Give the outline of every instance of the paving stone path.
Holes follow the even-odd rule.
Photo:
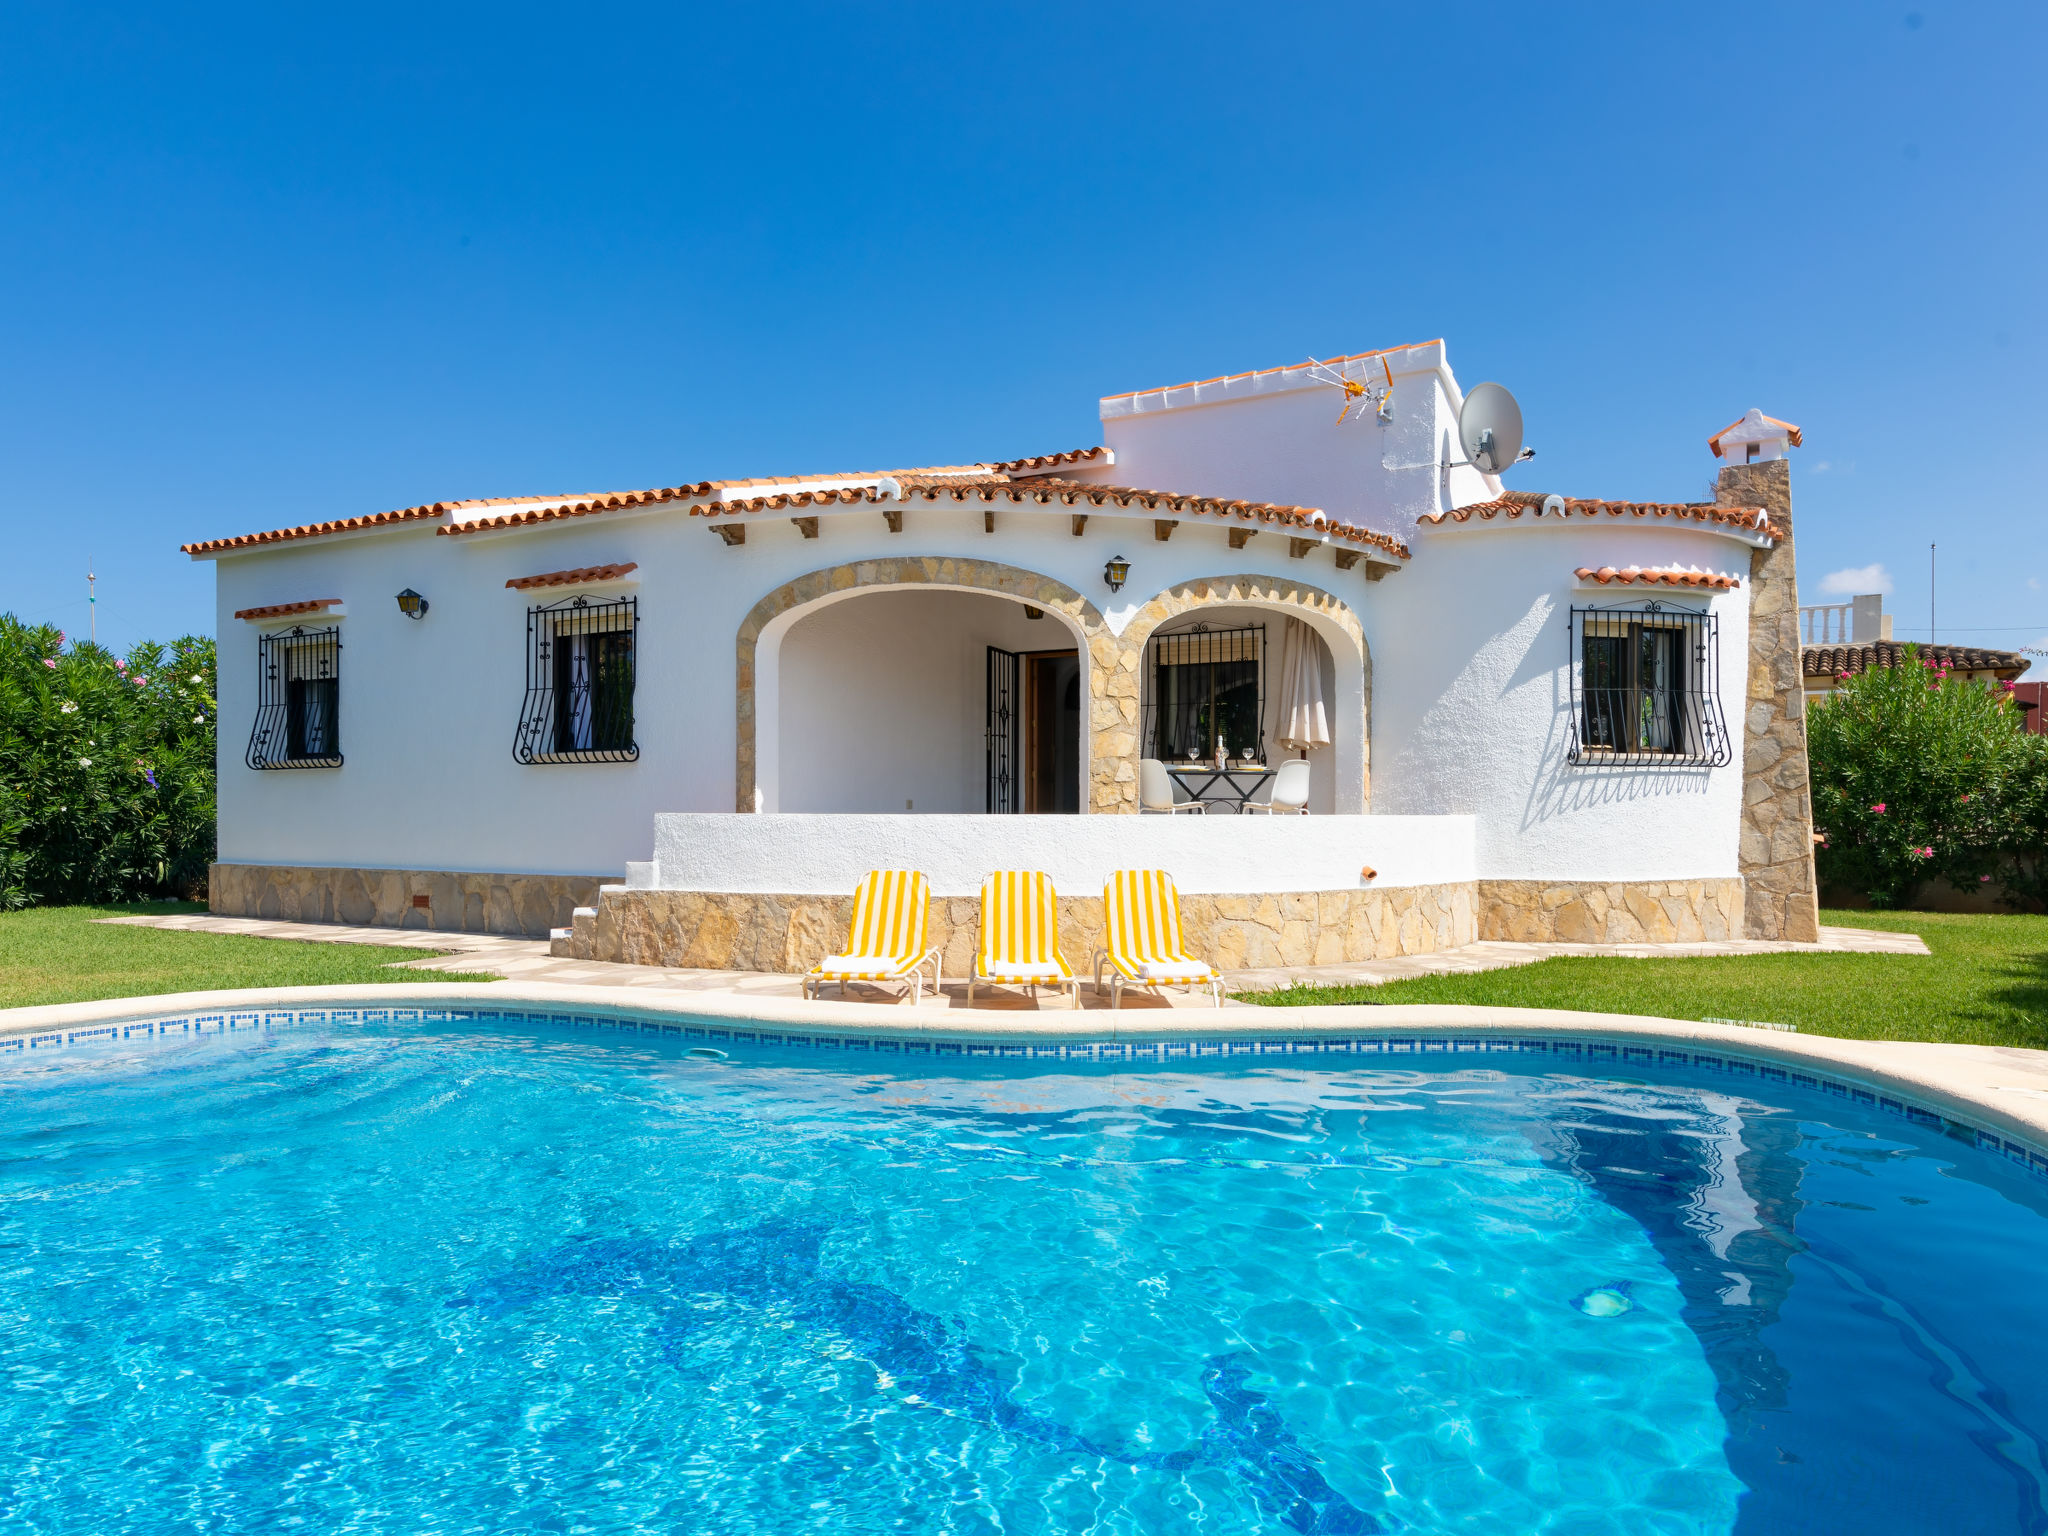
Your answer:
[[[370,944],[448,952],[399,964],[404,969],[485,973],[523,981],[785,998],[799,995],[798,977],[775,973],[671,968],[555,958],[545,940],[443,931],[266,920],[193,914],[107,918],[106,923],[289,940]],[[1483,942],[1431,954],[1337,965],[1235,971],[1225,975],[1228,992],[1266,991],[1294,985],[1371,985],[1423,975],[1471,973],[1528,964],[1559,956],[1670,958],[1792,952],[1928,955],[1924,940],[1913,934],[1823,926],[1818,945],[1748,940],[1613,945]],[[1021,989],[997,989],[993,998],[984,989],[974,1007],[1010,1009],[1065,1006],[1050,996],[1037,1000]],[[1208,994],[1181,991],[1162,997],[1125,993],[1126,1008],[1208,1006]],[[964,978],[951,978],[939,995],[925,994],[926,1008],[967,1007]],[[848,998],[897,1003],[900,988],[856,983],[846,991]],[[1084,980],[1080,997],[1083,1008],[1108,1007]]]

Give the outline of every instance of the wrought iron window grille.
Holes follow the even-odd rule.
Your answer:
[[[1580,767],[1629,767],[1726,766],[1733,758],[1720,698],[1718,617],[1702,609],[1667,608],[1654,600],[1637,606],[1570,609],[1571,733],[1567,761]]]
[[[1169,761],[1206,760],[1213,757],[1219,734],[1232,758],[1250,754],[1263,762],[1266,664],[1266,628],[1263,624],[1215,630],[1198,623],[1194,628],[1156,635],[1148,642],[1145,672],[1147,692],[1143,710],[1143,737],[1147,756]]]
[[[301,626],[259,637],[257,708],[245,757],[248,767],[261,770],[342,767],[338,728],[340,628],[308,629]]]
[[[595,601],[581,596],[529,609],[527,617],[526,691],[513,749],[514,759],[522,765],[637,761],[633,706],[636,669],[637,597]]]

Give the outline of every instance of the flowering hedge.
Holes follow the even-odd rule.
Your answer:
[[[92,644],[69,645],[62,631],[0,615],[0,907],[200,893],[215,848],[215,660],[213,640],[188,636],[168,647],[146,642],[122,656]]]
[[[1959,888],[1991,884],[2008,896],[2027,899],[2029,875],[2048,842],[2048,738],[2029,735],[2007,687],[1986,687],[1921,659],[1917,647],[1908,646],[1902,664],[1845,677],[1837,691],[1807,710],[1815,824],[1824,839],[1816,854],[1821,882],[1863,892],[1874,906],[1901,906],[1924,881],[1942,876]]]

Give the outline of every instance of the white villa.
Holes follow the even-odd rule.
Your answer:
[[[796,971],[837,945],[851,885],[872,866],[923,868],[957,975],[981,877],[999,866],[1044,868],[1061,888],[1078,966],[1107,872],[1136,864],[1174,873],[1194,940],[1226,966],[1362,959],[1494,938],[1816,937],[1787,451],[1798,429],[1753,411],[1709,443],[1726,464],[1712,504],[1602,502],[1516,491],[1460,460],[1461,391],[1440,341],[1106,397],[1100,445],[1024,459],[426,505],[189,544],[190,556],[217,562],[221,751],[216,912],[561,936],[560,952],[663,963]],[[1230,814],[1271,796],[1279,763],[1307,757],[1307,815]],[[1150,758],[1210,814],[1143,815],[1140,762]]]

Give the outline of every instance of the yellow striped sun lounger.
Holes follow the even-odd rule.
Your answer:
[[[1128,985],[1156,987],[1164,985],[1206,986],[1219,1007],[1221,973],[1208,963],[1189,956],[1184,945],[1177,891],[1169,874],[1160,870],[1124,870],[1115,872],[1104,888],[1104,949],[1096,951],[1095,988],[1100,996],[1107,966],[1112,1009],[1119,1007],[1122,989]]]
[[[982,887],[980,941],[968,991],[971,1004],[977,982],[1030,986],[1035,997],[1037,986],[1046,985],[1069,992],[1070,1006],[1079,1007],[1077,981],[1059,946],[1057,896],[1051,880],[1041,872],[1001,871],[988,876]]]
[[[847,981],[908,981],[913,1005],[921,1001],[925,964],[931,964],[933,990],[938,991],[942,982],[940,949],[927,944],[930,891],[926,877],[917,871],[875,870],[863,878],[855,890],[846,953],[829,956],[802,978],[805,997],[820,996],[824,982],[837,981],[843,996]]]

